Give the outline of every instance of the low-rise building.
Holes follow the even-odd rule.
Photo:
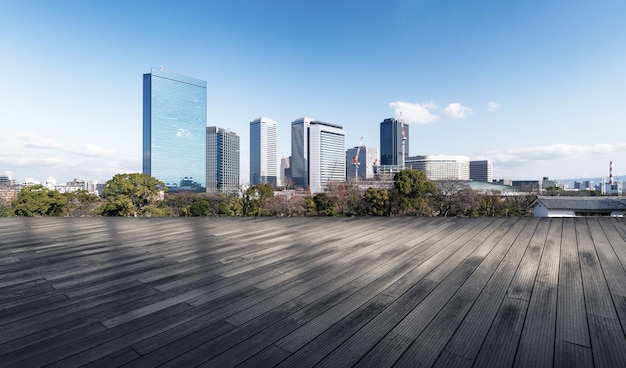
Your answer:
[[[626,198],[620,197],[590,196],[581,197],[563,196],[538,196],[532,205],[534,217],[572,217],[595,216],[604,216],[623,217],[626,213]]]

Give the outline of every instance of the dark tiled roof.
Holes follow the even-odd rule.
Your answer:
[[[603,210],[607,211],[616,210],[626,210],[626,198],[618,197],[592,197],[583,196],[579,197],[565,196],[538,196],[537,202],[549,209],[556,209],[587,210]]]
[[[234,218],[106,219],[20,218],[0,219],[0,365],[4,367],[119,367],[302,367],[475,366],[479,367],[626,366],[626,270],[626,225],[621,218],[405,218]]]

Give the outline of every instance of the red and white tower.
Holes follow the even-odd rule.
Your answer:
[[[613,163],[614,162],[610,161],[610,169],[609,184],[612,186],[614,184],[613,177]]]

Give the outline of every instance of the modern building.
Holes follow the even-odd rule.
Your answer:
[[[330,181],[339,181],[344,182],[346,178],[345,149],[345,132],[341,126],[327,123],[305,117],[292,121],[292,140],[291,173],[294,186],[305,189],[308,187],[312,193],[322,192]]]
[[[492,164],[490,160],[475,160],[470,162],[470,180],[474,181],[483,182],[492,182]]]
[[[309,184],[308,179],[308,141],[309,125],[314,119],[306,117],[297,119],[291,123],[291,174],[294,186],[306,189]]]
[[[207,192],[214,193],[222,192],[223,193],[235,194],[239,192],[240,184],[240,137],[229,130],[214,126],[206,127],[207,145],[206,159],[207,175],[206,179],[207,187]]]
[[[280,169],[280,181],[279,185],[283,186],[287,186],[287,181],[291,180],[290,159],[291,158],[285,156],[281,158]]]
[[[406,167],[424,172],[429,180],[470,180],[469,158],[465,156],[451,155],[431,155],[429,156],[411,156],[406,158]]]
[[[327,186],[329,182],[346,182],[345,147],[345,131],[341,126],[318,121],[311,121],[309,128],[309,142],[308,146],[309,150],[309,180],[310,192],[315,193],[322,192]]]
[[[207,174],[206,163],[206,128],[207,102],[206,82],[201,80],[153,68],[151,72],[143,75],[143,173],[162,181],[173,191],[205,191]]]
[[[253,185],[264,183],[269,184],[275,187],[277,184],[277,123],[269,118],[262,117],[250,122],[250,184]]]
[[[409,126],[394,118],[389,118],[380,123],[380,165],[403,165],[402,154],[403,124],[404,126],[404,132],[406,139],[404,153],[405,160],[409,155]]]
[[[626,214],[626,199],[620,197],[588,196],[538,196],[532,205],[534,217],[576,217],[601,216],[624,217]]]
[[[346,179],[349,181],[354,181],[356,177],[357,180],[374,179],[374,168],[377,162],[378,152],[376,148],[364,146],[358,147],[348,149],[346,153],[346,166],[347,172]],[[358,171],[354,164],[354,159],[357,154],[358,150],[358,155],[357,159],[358,165]]]

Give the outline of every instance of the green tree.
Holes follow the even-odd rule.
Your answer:
[[[219,216],[226,217],[240,216],[243,214],[243,210],[241,201],[238,197],[233,195],[229,196],[221,192],[219,195],[220,200],[219,205],[219,213],[218,211]]]
[[[66,212],[68,216],[87,216],[95,214],[95,209],[99,202],[100,202],[100,198],[96,194],[90,193],[84,190],[80,190],[72,192],[62,194],[67,200]]]
[[[62,216],[67,205],[67,200],[58,190],[51,190],[41,185],[31,185],[21,189],[17,196],[12,203],[12,209],[9,210],[9,215],[16,216]]]
[[[272,186],[268,184],[263,183],[261,184],[253,185],[246,190],[243,196],[242,202],[243,214],[246,216],[267,216],[271,215],[271,210],[266,207],[267,203],[274,195],[274,190]]]
[[[431,181],[427,179],[425,173],[415,170],[403,170],[394,175],[394,186],[391,192],[391,213],[401,215],[431,215],[432,211],[430,207],[430,199],[437,191],[437,186]]]
[[[341,214],[340,210],[339,201],[336,196],[330,196],[325,193],[321,192],[317,193],[313,196],[313,201],[315,205],[317,216],[338,216]]]
[[[385,216],[389,215],[389,191],[385,189],[377,189],[370,187],[366,190],[363,196],[363,202],[364,206],[363,210],[365,215],[372,216]]]
[[[169,211],[160,205],[163,200],[162,194],[168,190],[162,182],[146,174],[133,173],[131,174],[118,174],[106,183],[103,190],[103,194],[107,202],[98,208],[97,213],[106,216],[165,216],[169,214]]]

